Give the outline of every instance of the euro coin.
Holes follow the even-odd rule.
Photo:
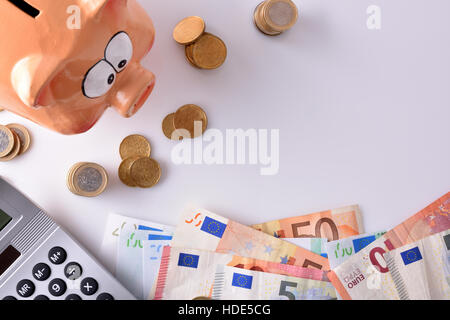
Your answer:
[[[146,157],[137,160],[132,164],[130,172],[132,180],[140,187],[143,188],[151,188],[159,182],[161,175],[161,169],[158,162],[153,159]]]
[[[31,137],[29,131],[23,126],[19,124],[10,124],[6,126],[12,131],[18,135],[20,142],[20,148],[19,155],[21,155],[26,152],[29,148],[31,143]]]
[[[172,139],[172,135],[173,133],[176,129],[174,125],[174,118],[175,114],[173,112],[165,117],[162,123],[162,129],[164,134],[168,139]]]
[[[123,160],[132,157],[136,156],[143,157],[149,157],[151,153],[151,148],[150,144],[146,138],[141,135],[130,135],[123,140],[120,146],[120,155]]]
[[[130,187],[135,187],[137,186],[133,179],[131,177],[131,167],[134,162],[140,158],[141,157],[131,157],[122,161],[121,165],[119,166],[118,173],[120,180],[126,185]]]
[[[105,169],[99,165],[94,163],[85,163],[80,166],[76,168],[72,174],[72,181],[74,189],[78,195],[86,197],[95,197],[103,193],[106,188],[108,181],[108,177],[107,173]]]
[[[17,134],[13,132],[13,148],[9,154],[1,158],[0,157],[0,162],[7,162],[13,160],[19,154],[20,148],[20,142],[19,138]]]
[[[258,5],[255,11],[254,18],[256,26],[264,33],[270,35],[278,35],[294,26],[298,18],[298,7],[290,0],[268,0]]]
[[[200,68],[195,62],[193,59],[193,54],[192,52],[194,45],[192,44],[185,47],[185,52],[186,58],[191,65],[197,68]]]
[[[12,151],[14,147],[15,139],[12,131],[6,127],[1,125],[0,126],[0,158],[6,156]]]
[[[188,104],[178,109],[174,117],[174,125],[176,129],[183,129],[187,130],[190,134],[190,138],[195,138],[201,136],[206,130],[208,122],[207,116],[203,109],[196,105],[192,104]],[[197,131],[196,128],[196,122],[197,124]],[[200,125],[198,128],[198,123]]]
[[[193,44],[192,53],[192,57],[195,64],[199,67],[203,69],[215,69],[221,66],[225,62],[227,55],[227,48],[224,42],[219,38],[209,33],[205,33]]]
[[[184,19],[178,23],[174,29],[173,33],[173,37],[175,41],[182,45],[187,45],[192,43],[198,39],[205,31],[205,23],[203,19],[197,16],[192,16]]]

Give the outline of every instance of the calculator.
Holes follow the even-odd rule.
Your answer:
[[[9,300],[134,300],[133,295],[126,289],[69,235],[42,210],[0,177],[0,299]]]

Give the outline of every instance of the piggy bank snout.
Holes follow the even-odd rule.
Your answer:
[[[131,117],[141,108],[146,101],[152,91],[155,84],[155,77],[153,73],[143,68],[140,64],[136,63],[127,67],[126,74],[116,83],[117,87],[115,94],[110,102],[112,107],[113,107],[124,117]]]

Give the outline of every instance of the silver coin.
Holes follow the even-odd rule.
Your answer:
[[[288,3],[284,2],[275,2],[269,9],[268,13],[270,18],[276,25],[281,26],[285,26],[290,24],[294,18],[295,16],[295,12],[291,6]]]
[[[85,192],[91,193],[96,191],[102,186],[103,182],[103,177],[101,173],[96,169],[91,167],[86,167],[77,172],[77,178],[76,176],[77,185],[79,189]]]
[[[1,130],[0,131],[0,153],[3,153],[10,145],[10,141],[9,136],[5,131]]]

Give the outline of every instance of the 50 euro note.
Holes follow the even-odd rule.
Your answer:
[[[329,265],[327,259],[310,251],[290,243],[258,231],[252,228],[238,223],[203,209],[187,208],[181,218],[181,221],[176,228],[172,242],[172,247],[182,247],[212,251],[220,253],[232,253],[236,255],[280,263],[314,268],[329,271]]]
[[[360,210],[358,205],[354,205],[341,208],[288,218],[276,220],[260,224],[252,225],[253,228],[279,238],[326,238],[330,241],[341,239],[360,234],[364,232]]]
[[[446,231],[433,235],[413,243],[391,251],[384,255],[398,294],[401,300],[450,300],[450,229]]]
[[[397,300],[401,298],[398,293],[393,279],[384,256],[385,253],[420,240],[427,237],[444,231],[450,229],[450,193],[448,193],[379,238],[338,266],[331,271],[328,276],[338,292],[343,299],[358,299]]]
[[[283,275],[241,269],[228,266],[218,266],[215,277],[213,290],[212,299],[217,300],[336,300],[336,291],[330,286],[328,282],[316,280],[300,278]]]
[[[238,256],[231,254],[223,254],[209,251],[166,246],[163,251],[157,283],[155,298],[157,300],[182,300],[193,299],[200,296],[211,297],[217,267],[221,265],[225,265],[243,269],[286,275],[305,279],[318,280],[326,282],[327,292],[335,291],[327,276],[325,271],[311,268],[306,268]]]

